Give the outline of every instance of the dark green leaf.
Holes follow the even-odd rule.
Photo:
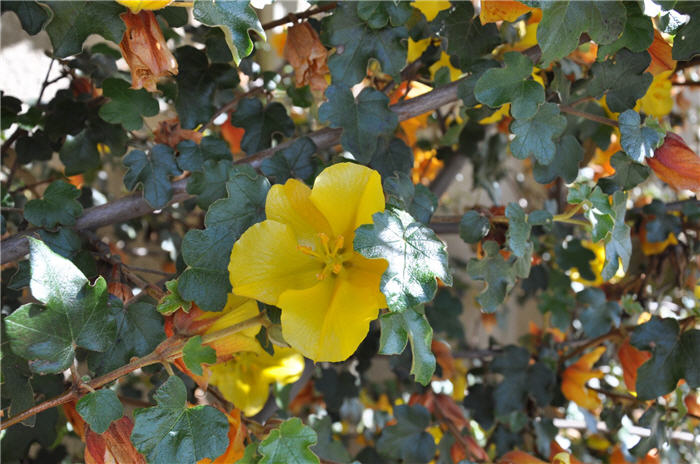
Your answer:
[[[700,28],[698,23],[700,22],[700,5],[693,2],[683,2],[678,4],[675,8],[684,14],[689,15],[690,20],[678,29],[673,42],[672,59],[681,61],[690,60],[694,57],[700,54]]]
[[[156,392],[154,396],[157,406],[137,409],[134,413],[134,427],[130,439],[138,451],[145,455],[149,463],[158,464],[170,464],[174,463],[193,464],[204,458],[215,459],[226,451],[229,441],[228,434],[229,424],[225,414],[210,406],[187,407],[187,390],[182,380],[172,375]]]
[[[177,164],[182,170],[197,171],[202,169],[203,163],[207,160],[225,160],[232,161],[232,155],[228,145],[225,141],[213,136],[207,136],[202,138],[200,144],[190,140],[181,141],[176,147],[179,154],[177,158]]]
[[[81,52],[83,43],[90,34],[97,34],[115,43],[120,43],[126,26],[119,16],[125,11],[124,7],[115,2],[69,1],[53,1],[46,2],[52,11],[53,15],[45,30],[48,34],[52,44],[54,57],[64,58]]]
[[[24,216],[31,223],[40,227],[55,228],[58,224],[67,225],[74,225],[77,219],[83,213],[83,208],[76,199],[80,196],[80,191],[74,186],[62,180],[58,180],[51,183],[45,191],[42,199],[35,199],[26,203],[24,210]]]
[[[288,147],[276,152],[272,157],[264,159],[261,164],[260,168],[264,175],[270,178],[274,183],[284,183],[291,178],[296,178],[304,180],[309,179],[314,172],[314,168],[312,162],[312,157],[316,150],[316,146],[312,140],[306,137],[302,137]]]
[[[234,126],[246,129],[240,147],[249,155],[271,146],[273,135],[278,133],[288,137],[294,134],[295,125],[289,117],[284,106],[276,101],[263,106],[262,102],[256,98],[247,98],[240,101],[236,110],[232,115],[231,122]]]
[[[623,149],[628,156],[639,163],[643,162],[647,158],[653,156],[654,150],[659,144],[661,140],[658,133],[652,128],[642,125],[639,114],[635,111],[630,109],[622,113],[619,117],[619,127],[621,135],[620,143]]]
[[[46,161],[50,160],[54,150],[51,145],[50,141],[43,131],[39,130],[32,135],[19,138],[15,144],[15,149],[19,163],[26,164],[35,161]]]
[[[69,176],[98,168],[101,162],[100,158],[100,154],[97,148],[97,143],[92,138],[88,129],[85,129],[76,136],[68,139],[63,145],[60,151],[60,158],[65,166],[65,174]]]
[[[470,210],[463,215],[460,221],[459,230],[460,237],[467,243],[476,243],[487,235],[490,229],[490,222],[486,217],[473,210]]]
[[[413,10],[407,2],[402,2],[364,1],[356,3],[358,16],[369,26],[373,29],[381,29],[387,26],[390,21],[392,26],[403,26],[412,14]]]
[[[647,166],[636,162],[622,152],[617,152],[611,158],[610,162],[615,171],[614,175],[599,179],[599,184],[604,192],[610,194],[616,190],[621,189],[627,191],[640,184],[648,178],[650,171]]]
[[[421,405],[410,406],[406,405],[402,405],[394,407],[394,415],[397,421],[395,425],[386,427],[377,441],[377,451],[383,455],[396,459],[401,459],[405,462],[416,463],[426,463],[434,458],[436,448],[433,436],[425,430],[430,424],[430,413]]]
[[[509,247],[517,257],[522,257],[531,250],[532,244],[529,239],[530,238],[531,226],[527,221],[526,215],[522,208],[517,203],[511,202],[506,207],[505,214],[508,219],[508,225],[507,238]]]
[[[61,227],[55,232],[44,230],[39,231],[40,239],[53,251],[65,258],[70,259],[89,279],[97,274],[97,267],[94,259],[88,250],[84,248],[83,242],[79,235],[72,229],[65,227]]]
[[[516,137],[512,141],[510,147],[514,156],[520,159],[524,159],[532,155],[537,162],[546,165],[553,161],[556,151],[556,146],[553,140],[561,135],[566,127],[566,118],[560,114],[559,107],[552,103],[543,103],[533,118],[516,120],[511,123],[510,130]]]
[[[426,308],[426,315],[430,324],[434,331],[438,333],[442,332],[451,338],[458,340],[464,340],[465,336],[463,326],[459,319],[462,313],[462,303],[461,299],[451,294],[446,288],[437,293],[436,297]]]
[[[373,58],[380,63],[382,72],[397,77],[406,62],[406,46],[403,42],[407,37],[407,31],[403,26],[397,27],[391,27],[375,30],[368,26],[357,14],[358,5],[353,2],[339,4],[332,14],[322,20],[323,41],[329,46],[336,48],[336,52],[329,57],[328,64],[332,78],[332,83],[347,86],[351,86],[362,80],[366,75],[368,61]]]
[[[611,279],[616,273],[621,264],[623,271],[627,271],[632,252],[632,247],[630,235],[631,228],[625,224],[626,204],[627,194],[617,191],[612,195],[612,209],[614,212],[614,225],[611,231],[605,238],[605,264],[601,273],[602,278],[607,281]]]
[[[463,71],[467,71],[485,55],[491,52],[501,41],[496,25],[492,23],[482,25],[479,17],[475,15],[473,5],[469,2],[455,2],[452,9],[441,12],[435,20],[444,18],[445,34],[447,38],[447,53],[457,60],[458,67]]]
[[[132,357],[142,357],[152,352],[165,338],[163,327],[163,318],[155,309],[153,305],[145,302],[137,302],[124,307],[120,300],[111,296],[108,302],[110,313],[116,322],[117,332],[115,341],[102,353],[90,353],[88,357],[88,364],[91,370],[97,374],[102,375],[128,363]]]
[[[345,448],[342,442],[333,438],[332,428],[331,430],[332,423],[329,416],[325,416],[319,420],[315,421],[312,425],[317,434],[318,438],[317,444],[311,447],[311,450],[318,456],[323,459],[330,460],[336,463],[349,463],[352,459],[349,453]]]
[[[670,234],[678,235],[681,230],[681,218],[674,214],[667,213],[665,205],[659,199],[655,199],[643,208],[645,214],[652,215],[653,219],[646,221],[646,239],[650,242],[662,242],[666,240]]]
[[[222,160],[218,161],[208,160],[204,162],[201,171],[192,173],[188,182],[187,189],[188,193],[197,195],[197,205],[204,210],[205,210],[215,201],[225,196],[226,192],[226,183],[234,177],[236,172],[235,168],[230,160]]]
[[[202,345],[202,337],[198,335],[189,339],[183,348],[183,359],[188,369],[196,375],[202,375],[203,371],[201,365],[202,363],[211,364],[215,364],[217,359],[215,350],[208,346]]]
[[[555,373],[539,362],[530,365],[530,355],[525,348],[509,345],[491,362],[491,370],[503,375],[503,379],[494,390],[495,410],[497,415],[504,415],[524,408],[528,395],[532,396],[538,405],[543,406],[549,405],[557,385]]]
[[[225,305],[227,293],[231,291],[227,269],[233,244],[247,228],[264,219],[264,207],[269,185],[267,179],[258,175],[250,166],[235,166],[233,175],[226,185],[228,198],[218,200],[211,205],[205,217],[205,230],[189,230],[183,239],[182,250],[183,258],[188,267],[180,277],[178,283],[178,290],[184,300],[193,301],[203,310],[212,311],[221,310]]]
[[[177,89],[177,96],[175,100],[175,107],[182,127],[186,129],[193,129],[199,124],[206,123],[215,111],[212,101],[216,88],[216,83],[209,66],[209,62],[205,53],[191,46],[184,46],[177,49],[175,53],[179,71],[176,77]],[[228,3],[240,3],[238,2],[224,2]]]
[[[5,319],[7,335],[13,352],[29,360],[31,369],[38,373],[58,373],[68,368],[73,361],[75,345],[94,351],[104,351],[110,347],[116,335],[116,323],[109,313],[107,302],[107,285],[102,276],[92,285],[72,262],[54,253],[41,241],[28,237],[30,249],[31,279],[30,286],[33,296],[46,306],[30,303],[22,306]]]
[[[29,369],[27,361],[17,356],[11,351],[7,345],[3,345],[0,352],[2,380],[2,398],[10,398],[9,417],[13,416],[28,409],[34,405],[34,392],[30,381],[32,374]],[[22,421],[22,424],[30,427],[34,427],[36,420],[36,415]]]
[[[433,331],[425,315],[422,306],[407,309],[400,313],[388,313],[380,316],[381,331],[379,353],[389,355],[401,354],[410,340],[412,359],[411,371],[416,381],[424,385],[429,383],[435,370],[436,361],[431,349]]]
[[[506,295],[513,287],[516,281],[515,273],[510,263],[505,260],[499,252],[499,248],[497,243],[492,241],[486,241],[483,245],[486,256],[480,260],[473,258],[467,263],[467,272],[472,279],[484,281],[486,285],[482,291],[477,297],[477,301],[485,312],[494,312],[504,300]]]
[[[371,259],[381,258],[388,261],[388,267],[382,276],[380,288],[386,298],[389,310],[399,312],[432,300],[437,289],[437,278],[448,285],[452,285],[452,277],[449,271],[445,245],[433,231],[415,220],[410,214],[400,210],[389,210],[373,214],[373,224],[363,225],[357,229],[354,240],[354,250]]]
[[[644,15],[643,6],[633,2],[624,2],[627,12],[627,18],[622,36],[613,43],[599,47],[598,56],[603,57],[613,55],[622,48],[626,48],[634,52],[641,52],[647,50],[652,43],[654,38],[654,27],[650,17]]]
[[[100,107],[99,112],[100,117],[109,123],[120,124],[127,130],[133,131],[141,129],[143,125],[143,121],[142,116],[150,117],[158,114],[159,110],[158,101],[151,96],[149,92],[144,89],[135,90],[131,89],[129,83],[121,79],[115,78],[111,78],[104,80],[102,84],[103,96],[109,97],[109,101]]]
[[[597,278],[592,270],[590,263],[596,258],[595,253],[588,248],[582,246],[579,239],[575,238],[561,245],[558,245],[555,251],[557,265],[565,272],[572,268],[576,268],[582,278],[586,280],[593,281]]]
[[[89,393],[82,397],[75,406],[76,410],[87,423],[94,432],[101,434],[105,432],[113,421],[117,420],[123,416],[123,407],[115,392],[107,388],[104,388],[97,391]]]
[[[550,163],[545,165],[536,160],[533,169],[533,176],[538,183],[547,184],[553,181],[560,176],[565,182],[569,183],[574,181],[578,175],[580,163],[583,159],[584,154],[582,146],[574,136],[568,134],[561,137],[556,143],[556,154]]]
[[[638,99],[643,97],[654,77],[649,73],[645,72],[650,63],[651,59],[648,52],[634,53],[626,49],[622,49],[613,57],[603,62],[594,63],[591,69],[593,77],[588,84],[588,94],[599,98],[605,95],[608,108],[614,112],[622,112],[634,107]]]
[[[479,102],[486,104],[493,108],[497,108],[506,103],[511,103],[511,115],[517,119],[527,119],[534,116],[540,104],[544,103],[545,98],[544,89],[541,85],[530,78],[532,73],[532,62],[520,52],[509,52],[504,55],[505,68],[493,68],[485,71],[474,87],[474,95]]]
[[[428,188],[421,184],[414,185],[411,179],[407,174],[402,173],[395,176],[387,178],[383,184],[386,197],[386,202],[387,206],[397,209],[405,210],[421,223],[428,225],[433,214],[437,207],[438,199]]]
[[[612,328],[618,326],[620,322],[621,309],[618,303],[614,301],[607,301],[605,294],[602,290],[595,288],[587,288],[577,294],[577,299],[578,303],[586,306],[580,314],[580,318],[585,334],[592,338],[597,337],[606,333]]]
[[[344,371],[339,373],[335,368],[331,367],[321,370],[321,377],[314,381],[314,385],[323,395],[328,411],[337,415],[346,399],[358,398],[359,390],[354,376],[348,372]]]
[[[310,427],[304,425],[299,418],[292,418],[285,421],[276,429],[272,430],[268,436],[259,445],[258,450],[263,457],[259,462],[261,464],[286,464],[291,462],[301,464],[316,464],[320,462],[318,458],[309,448],[317,442],[317,437],[315,431]]]
[[[148,154],[140,150],[133,150],[124,158],[123,163],[129,169],[124,176],[124,185],[132,191],[139,183],[143,185],[144,197],[149,204],[155,209],[160,209],[167,205],[172,197],[172,185],[169,177],[182,174],[176,164],[172,149],[166,145],[158,144],[153,147]]]
[[[409,175],[414,163],[414,157],[411,148],[407,146],[404,141],[396,137],[392,137],[389,141],[387,137],[380,137],[378,141],[378,148],[372,157],[369,166],[379,172],[384,181],[389,177],[402,173]]]
[[[652,352],[652,358],[645,362],[637,371],[636,389],[639,400],[650,400],[666,394],[672,392],[680,379],[685,379],[691,389],[700,387],[700,365],[698,361],[700,357],[700,330],[693,329],[686,331],[681,334],[678,322],[670,318],[661,319],[655,316],[649,321],[635,328],[630,341],[636,348]]]
[[[361,164],[368,164],[377,150],[379,137],[392,134],[398,124],[398,116],[389,109],[389,98],[380,91],[370,88],[364,88],[355,100],[350,88],[332,85],[325,92],[328,101],[322,105],[319,111],[319,119],[323,122],[329,122],[331,127],[343,129],[341,140],[343,147],[353,155]]]
[[[5,0],[0,6],[2,12],[11,11],[15,13],[19,19],[24,30],[30,35],[35,35],[41,31],[49,18],[48,7],[37,2],[23,0],[19,1],[15,1]]]
[[[253,43],[249,36],[249,31],[254,31],[265,40],[265,32],[255,12],[247,0],[227,1],[201,0],[194,0],[193,15],[195,19],[206,25],[219,28],[223,31],[235,63],[239,64],[241,59],[249,55],[253,49]]]
[[[570,0],[568,1],[547,1],[541,3],[542,13],[542,19],[537,30],[537,41],[542,51],[542,63],[546,65],[567,55],[578,47],[580,36],[584,33],[588,33],[592,40],[601,46],[616,41],[624,29],[626,20],[626,10],[621,1],[597,2],[583,2]]]

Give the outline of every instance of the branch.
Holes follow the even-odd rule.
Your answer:
[[[277,20],[272,21],[264,24],[262,26],[264,30],[268,30],[273,28],[279,26],[292,22],[296,22],[301,19],[304,19],[317,14],[335,9],[337,5],[337,2],[333,2],[319,7],[309,9],[303,12],[299,13],[291,13]]]
[[[74,226],[76,230],[97,228],[125,221],[153,213],[155,211],[146,201],[140,192],[108,203],[87,209]],[[392,110],[397,113],[400,122],[434,110],[458,99],[457,90],[461,79],[420,96],[391,105]],[[2,251],[0,258],[0,264],[16,261],[28,253],[28,243],[25,237],[34,233],[38,229],[29,229],[3,240],[0,244]],[[318,150],[327,149],[339,143],[342,129],[325,128],[305,135],[316,144]],[[256,168],[262,160],[291,145],[297,139],[292,139],[271,148],[264,150],[240,160],[234,164],[250,164]],[[193,197],[186,190],[186,179],[172,183],[173,197],[168,205],[181,202]]]

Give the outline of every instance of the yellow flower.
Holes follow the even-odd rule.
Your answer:
[[[256,353],[250,352],[243,352],[236,355],[229,361],[211,366],[211,376],[209,382],[217,387],[226,399],[231,402],[247,416],[252,416],[262,409],[268,397],[269,387],[273,382],[288,384],[298,380],[304,368],[304,358],[291,348],[276,347],[272,356],[265,352]]]
[[[446,67],[448,68],[450,76],[450,81],[456,80],[462,75],[462,71],[458,69],[453,66],[450,60],[450,56],[442,50],[440,58],[438,61],[431,65],[429,69],[431,73],[431,79],[434,79],[436,74],[441,68]]]
[[[353,251],[354,232],[359,225],[372,223],[372,214],[383,210],[385,202],[379,173],[366,167],[350,163],[340,163],[327,168],[317,177],[312,190],[298,180],[290,179],[283,185],[276,185],[271,188],[266,201],[266,220],[249,228],[233,246],[229,270],[234,293],[280,307],[282,332],[286,341],[305,356],[316,361],[336,362],[348,359],[367,334],[370,321],[378,317],[378,309],[386,306],[386,301],[379,289],[380,278],[388,264],[385,260],[370,260]]]
[[[640,110],[647,114],[657,118],[661,118],[669,114],[673,107],[673,100],[671,96],[671,92],[672,84],[670,79],[674,71],[665,71],[655,75],[646,93],[637,103],[635,108],[638,112]]]
[[[601,402],[596,391],[586,388],[586,382],[591,379],[603,377],[603,372],[591,369],[605,351],[605,347],[601,346],[584,355],[575,363],[571,365],[563,372],[561,388],[563,395],[569,400],[574,402],[585,409],[592,410],[601,405]]]
[[[424,15],[428,21],[432,21],[437,15],[441,11],[447,9],[451,7],[451,3],[446,0],[415,0],[412,2],[412,6],[421,11]]]
[[[134,14],[138,13],[142,10],[157,10],[165,7],[169,5],[174,0],[115,0],[120,4],[129,8]]]

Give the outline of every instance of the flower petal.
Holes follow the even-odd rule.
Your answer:
[[[351,163],[339,163],[327,168],[316,178],[310,199],[329,222],[335,235],[344,235],[349,244],[355,229],[360,225],[372,222],[372,214],[384,210],[385,201],[379,173],[367,167]]]
[[[316,276],[322,269],[322,263],[298,250],[298,244],[291,226],[270,220],[266,220],[249,228],[234,245],[229,266],[230,279],[235,294],[254,298],[268,304],[275,305],[281,293],[288,289],[308,288],[317,282]]]
[[[283,185],[277,184],[272,187],[268,194],[265,207],[267,218],[288,225],[293,230],[299,244],[317,249],[320,245],[318,238],[318,233],[322,232],[330,236],[332,232],[327,220],[310,200],[311,190],[307,185],[295,179],[290,179]]]
[[[368,288],[369,277],[363,272],[348,272],[337,277],[328,277],[311,288],[303,290],[288,290],[280,296],[278,306],[282,309],[281,320],[283,335],[290,345],[307,357],[315,361],[334,362],[343,361],[353,354],[368,332],[370,321],[378,317],[378,281],[374,288]]]
[[[262,376],[259,367],[246,359],[242,359],[253,355],[242,354],[237,358],[227,362],[211,366],[212,374],[210,378],[210,383],[216,385],[226,399],[231,402],[247,416],[252,416],[261,410],[268,398],[270,381]]]

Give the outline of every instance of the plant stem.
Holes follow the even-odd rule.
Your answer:
[[[570,106],[564,105],[559,105],[560,111],[566,113],[581,117],[596,122],[614,127],[619,127],[618,122],[612,119],[605,117],[577,110]]]

